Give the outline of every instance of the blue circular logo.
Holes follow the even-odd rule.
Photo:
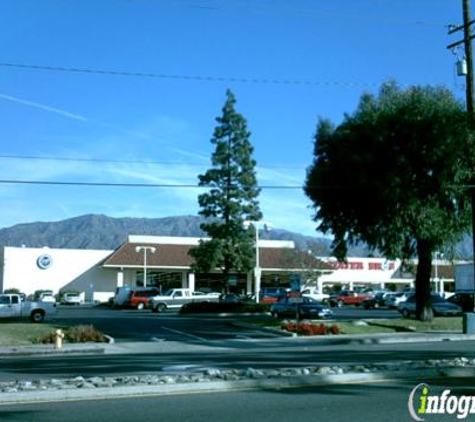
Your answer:
[[[44,254],[40,256],[39,256],[37,260],[37,266],[41,269],[48,269],[52,264],[52,258],[50,255]]]

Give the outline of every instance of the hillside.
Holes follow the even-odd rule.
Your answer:
[[[199,237],[204,235],[200,227],[203,218],[195,216],[183,216],[152,219],[148,218],[113,218],[102,215],[85,215],[56,222],[39,222],[16,225],[8,228],[0,229],[0,244],[7,246],[15,246],[38,247],[92,249],[114,249],[126,241],[128,234],[141,235],[172,236]],[[329,254],[329,240],[324,238],[315,238],[279,229],[275,229],[261,234],[261,238],[279,240],[293,240],[299,248],[306,249],[318,247],[322,254]]]

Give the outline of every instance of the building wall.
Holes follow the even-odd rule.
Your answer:
[[[84,293],[87,300],[92,300],[101,292],[111,295],[115,292],[117,276],[115,271],[103,269],[99,264],[113,252],[109,250],[89,250],[67,249],[33,248],[5,247],[4,249],[2,290],[16,288],[27,294],[31,294],[40,289],[49,289],[56,293],[62,290],[74,290]]]

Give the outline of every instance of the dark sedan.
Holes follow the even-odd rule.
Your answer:
[[[448,302],[456,304],[462,307],[463,312],[473,312],[474,308],[474,294],[472,293],[464,292],[460,292],[455,294],[447,299]]]
[[[365,299],[361,302],[361,306],[362,306],[366,309],[376,309],[387,305],[385,303],[385,298],[386,292],[378,292],[378,293],[373,296],[373,297]]]
[[[311,298],[305,297],[286,297],[274,303],[270,309],[271,315],[278,318],[282,318],[286,317],[304,319],[302,318],[311,319],[320,319],[331,318],[333,315],[332,311],[326,306],[319,302]]]
[[[462,308],[458,305],[450,302],[444,299],[437,294],[431,294],[431,306],[435,317],[436,316],[443,316],[460,315],[462,312]],[[406,318],[416,314],[416,300],[414,295],[411,296],[405,301],[398,304],[398,311]]]

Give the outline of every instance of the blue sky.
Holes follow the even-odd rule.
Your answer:
[[[328,117],[338,124],[346,113],[353,112],[363,92],[376,93],[382,82],[392,78],[402,85],[445,85],[459,97],[464,98],[464,82],[455,72],[456,56],[445,48],[461,35],[447,35],[446,25],[462,22],[462,1],[439,0],[217,0],[0,0],[0,198],[0,228],[34,221],[56,221],[89,213],[104,214],[114,217],[161,217],[198,214],[197,189],[181,187],[145,188],[69,186],[5,183],[10,180],[131,184],[195,185],[198,175],[208,168],[213,147],[209,141],[229,87],[237,97],[236,109],[246,117],[254,145],[259,183],[264,186],[302,187],[312,156],[314,131],[319,117]],[[259,200],[265,219],[276,227],[316,236],[309,200],[297,189],[263,189]],[[150,74],[154,77],[61,71],[13,67],[7,64],[60,68],[72,68]]]

